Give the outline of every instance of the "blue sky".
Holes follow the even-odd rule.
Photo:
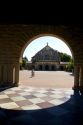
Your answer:
[[[31,58],[32,57],[39,51],[44,47],[47,45],[48,42],[48,45],[54,49],[59,51],[60,52],[66,53],[72,56],[71,52],[68,46],[61,40],[55,37],[49,36],[42,36],[44,37],[40,37],[34,40],[28,45],[23,54],[23,58],[24,57],[26,56],[30,62]]]

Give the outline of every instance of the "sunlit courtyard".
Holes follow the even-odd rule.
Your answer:
[[[20,83],[18,84],[23,85],[24,85],[36,87],[42,87],[53,88],[51,87],[56,88],[72,88],[72,87],[74,83],[74,77],[72,73],[71,72],[59,71],[35,71],[35,73],[34,77],[31,77],[31,71],[29,70],[24,70],[20,71],[20,76],[19,74],[20,81],[19,79]]]

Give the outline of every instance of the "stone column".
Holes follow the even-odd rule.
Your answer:
[[[8,64],[7,69],[7,83],[13,85],[13,64]]]
[[[9,85],[14,86],[18,86],[19,80],[19,63],[15,64],[0,64],[0,84]]]
[[[0,63],[0,84],[1,84],[3,80],[3,76],[2,65]]]
[[[83,95],[83,66],[81,66],[80,69],[80,81],[79,79],[80,83],[80,91]]]
[[[15,65],[15,81],[14,85],[17,86],[18,86],[19,80],[19,63]]]
[[[2,71],[3,79],[3,83],[6,83],[7,85],[8,77],[8,65],[4,65],[3,68],[3,73]]]
[[[49,69],[51,72],[52,68],[52,65],[50,63],[49,65]]]
[[[79,79],[80,67],[76,65],[75,67],[74,65],[74,84],[73,89],[75,90],[79,90]]]
[[[7,64],[3,63],[5,64],[0,64],[0,84],[5,84],[3,85],[7,84],[6,85],[8,84],[9,85],[13,83],[13,68],[12,64]]]

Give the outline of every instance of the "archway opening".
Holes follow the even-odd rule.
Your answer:
[[[43,85],[46,87],[61,87],[67,88],[70,87],[70,89],[73,85],[74,80],[74,76],[70,74],[72,74],[73,69],[71,69],[72,62],[73,58],[73,53],[69,45],[65,42],[53,35],[38,35],[28,42],[27,43],[23,49],[22,54],[23,58],[26,58],[27,56],[27,62],[25,70],[21,70],[20,73],[21,71],[20,79],[20,83],[22,84],[22,82],[27,85],[35,86],[37,85],[38,87],[41,86],[43,87]],[[34,69],[35,71],[35,77],[34,77],[31,79],[30,80],[31,70]],[[25,71],[25,76],[23,77],[23,75],[22,72]],[[41,83],[39,82],[43,80],[43,84]],[[54,73],[55,74],[50,74],[50,73]],[[62,85],[58,84],[61,82],[61,84]],[[46,86],[45,83],[48,83]],[[71,64],[69,67],[69,63]],[[22,77],[24,78],[23,79],[21,79]],[[54,83],[54,85],[51,84]],[[49,72],[44,72],[47,71]],[[28,76],[27,78],[25,77]],[[52,76],[53,78],[50,77]],[[45,82],[44,80],[45,77]],[[70,61],[69,59],[70,57]],[[28,79],[29,77],[29,81]],[[32,82],[33,80],[33,84]],[[41,74],[38,74],[39,73]],[[48,76],[45,76],[46,75]],[[38,78],[39,77],[41,78]],[[35,83],[37,84],[34,84]]]
[[[53,65],[51,67],[52,72],[53,71],[57,70],[56,69],[55,67],[57,66]]]
[[[48,71],[49,71],[49,66],[47,65],[45,65],[45,70]]]
[[[39,65],[39,70],[42,70],[42,65]]]
[[[63,104],[62,103],[67,101],[69,96],[73,92],[72,87],[74,83],[74,76],[72,72],[71,68],[73,64],[73,54],[69,45],[65,44],[68,42],[65,42],[60,39],[56,38],[56,36],[50,35],[40,35],[33,38],[33,39],[28,42],[27,43],[23,49],[26,52],[22,51],[24,52],[23,57],[26,58],[27,56],[27,69],[21,70],[20,73],[20,85],[25,85],[28,90],[29,94],[27,98],[29,98],[32,102],[33,103],[37,101],[37,104],[38,103],[36,107],[33,106],[32,105],[33,109],[38,108],[36,109],[42,108],[53,107],[53,103],[55,105]],[[62,102],[61,100],[57,102],[56,99],[60,100],[59,99],[62,98],[64,98],[66,99]],[[68,96],[61,92],[67,92]],[[22,93],[25,95],[26,97],[26,93]],[[37,100],[35,98],[35,97],[39,99]],[[63,71],[62,69],[63,67]],[[64,97],[68,97],[66,98]],[[44,102],[43,100],[44,98]]]

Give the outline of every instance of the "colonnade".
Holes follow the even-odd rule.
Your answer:
[[[73,89],[76,90],[80,90],[81,93],[83,93],[83,65],[75,65],[74,68],[74,84]]]
[[[19,78],[19,64],[0,64],[0,85],[6,85],[4,84],[11,85],[18,86]]]

